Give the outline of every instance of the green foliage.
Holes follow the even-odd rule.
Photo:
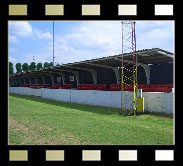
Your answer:
[[[39,70],[44,67],[44,68],[48,68],[52,66],[53,66],[53,62],[47,63],[49,62],[45,62],[44,65],[40,62],[36,65],[36,64],[35,62],[31,62],[29,66],[28,63],[24,63],[22,66],[21,63],[17,63],[16,66],[17,73],[19,73],[23,71],[34,70],[37,68]],[[14,70],[13,72],[13,63],[11,62],[9,62],[9,74],[13,74]],[[59,63],[57,63],[57,66],[59,66]]]
[[[49,68],[49,63],[47,62],[44,63],[44,68]]]
[[[24,71],[28,71],[29,68],[28,63],[24,63],[22,66],[22,70]]]
[[[37,65],[37,69],[40,70],[42,67],[43,69],[42,64],[40,61]]]
[[[51,62],[50,61],[49,66],[53,66],[53,62]]]
[[[12,62],[9,62],[9,75],[12,75],[14,73],[13,64]]]
[[[29,66],[29,70],[35,70],[36,68],[36,63],[35,62],[31,62]]]
[[[22,67],[21,63],[17,63],[16,66],[17,73],[23,72],[22,71]]]

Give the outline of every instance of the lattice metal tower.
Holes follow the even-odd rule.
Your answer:
[[[135,26],[135,22],[133,21],[123,21],[121,22],[122,26],[122,56],[121,79],[121,113],[126,113],[129,115],[136,115],[137,107],[137,90],[138,86],[137,81],[137,64],[136,45],[136,41]],[[129,54],[130,52],[130,56]]]

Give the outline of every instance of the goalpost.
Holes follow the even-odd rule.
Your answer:
[[[122,56],[121,63],[122,61],[121,74],[121,112],[122,114],[126,113],[129,115],[136,115],[137,109],[137,91],[138,87],[137,80],[137,64],[136,45],[136,41],[135,26],[135,22],[133,21],[123,21],[121,22],[122,26]],[[127,52],[129,56],[125,57]],[[130,56],[129,54],[130,52]]]

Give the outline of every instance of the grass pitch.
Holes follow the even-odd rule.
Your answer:
[[[9,95],[9,145],[150,145],[162,145],[173,144],[173,120],[172,115],[169,116],[161,114],[152,114],[148,113],[139,115],[135,117],[121,116],[119,113],[120,109],[102,107],[60,102],[35,97],[11,94]]]

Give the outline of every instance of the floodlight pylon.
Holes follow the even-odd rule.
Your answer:
[[[137,63],[136,44],[135,24],[135,22],[133,21],[123,21],[121,22],[122,26],[122,56],[121,63],[122,61],[121,68],[121,113],[127,113],[131,115],[136,115],[137,107],[137,90],[138,86],[137,79]],[[124,58],[125,56],[125,60]]]

